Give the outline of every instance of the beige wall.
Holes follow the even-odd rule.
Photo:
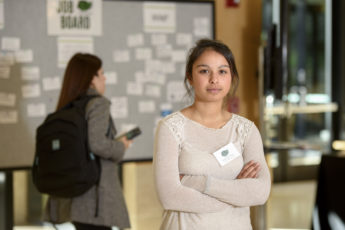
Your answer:
[[[239,6],[235,8],[226,8],[225,4],[225,0],[215,0],[215,4],[216,38],[227,44],[234,53],[237,66],[240,78],[240,84],[237,92],[240,102],[240,114],[255,122],[258,126],[259,117],[258,98],[258,78],[257,74],[258,70],[258,50],[260,43],[261,21],[261,0],[241,0]]]

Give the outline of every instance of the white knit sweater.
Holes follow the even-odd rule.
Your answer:
[[[252,229],[250,219],[249,206],[259,205],[265,203],[270,191],[270,174],[264,156],[262,142],[259,132],[254,123],[240,116],[233,114],[231,119],[222,127],[218,129],[208,128],[187,118],[180,112],[176,112],[161,120],[158,126],[155,139],[154,164],[156,187],[160,201],[164,209],[163,220],[160,230],[201,230],[205,229],[230,230]],[[212,153],[231,142],[234,144],[240,155],[222,167]],[[262,166],[257,179],[236,179],[244,164],[252,160],[258,163]],[[181,181],[179,175],[185,175]]]

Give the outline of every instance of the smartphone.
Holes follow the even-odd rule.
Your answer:
[[[128,140],[131,140],[140,135],[142,132],[139,127],[137,127],[121,135],[116,138],[117,140],[123,137],[124,136],[126,136]]]

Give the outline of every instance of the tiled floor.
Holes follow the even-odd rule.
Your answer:
[[[282,230],[288,229],[301,230],[310,229],[312,211],[315,197],[316,185],[316,181],[303,181],[301,182],[294,182],[275,184],[272,187],[271,194],[268,202],[267,203],[267,226],[269,230]],[[16,226],[14,230],[54,230],[53,226],[36,227],[20,226]],[[74,230],[73,226],[70,224],[65,224],[57,226],[59,230]]]

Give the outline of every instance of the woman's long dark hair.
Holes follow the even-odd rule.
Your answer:
[[[98,70],[102,67],[102,63],[101,59],[94,55],[90,54],[76,53],[70,60],[65,71],[64,75],[62,88],[60,94],[59,100],[57,105],[57,109],[59,109],[66,105],[75,99],[79,96],[85,94],[89,87],[94,76],[97,75]]]

